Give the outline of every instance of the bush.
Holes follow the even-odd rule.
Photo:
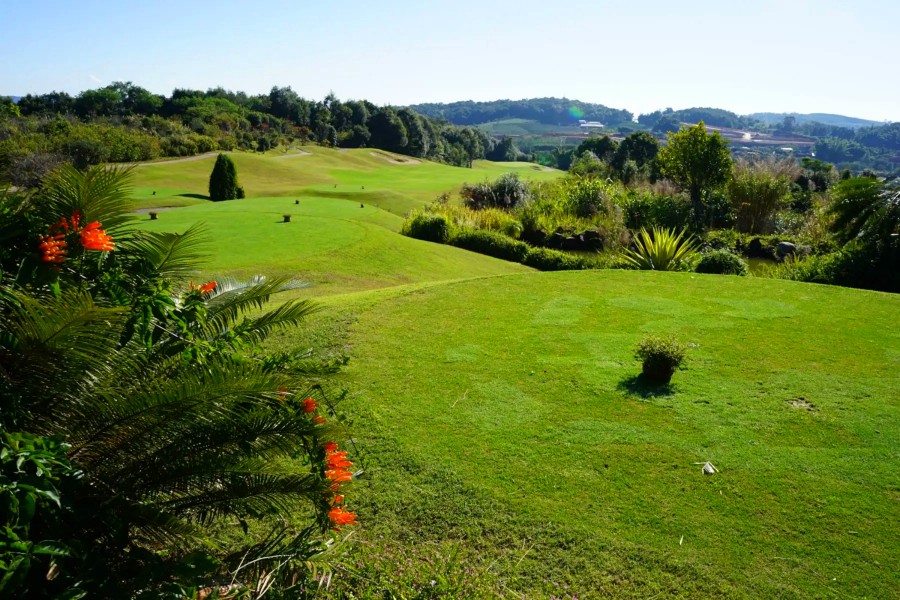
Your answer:
[[[900,289],[900,246],[894,248],[889,252],[879,252],[872,247],[853,243],[838,251],[828,254],[810,257],[800,260],[789,257],[770,272],[772,277],[814,283],[819,283],[898,293]]]
[[[691,206],[685,197],[660,195],[646,192],[631,197],[625,203],[625,225],[634,230],[651,227],[660,227],[674,229],[687,229],[691,223]]]
[[[236,168],[231,158],[224,154],[219,154],[215,163],[214,168],[210,176],[209,185],[209,196],[212,201],[232,200],[238,198],[240,188],[237,177]]]
[[[530,197],[530,186],[527,182],[520,180],[516,173],[506,173],[493,182],[487,182],[471,185],[467,184],[462,187],[461,194],[467,206],[476,209],[492,207],[510,209],[522,204]]]
[[[490,256],[508,261],[522,263],[529,252],[529,247],[526,243],[515,240],[499,233],[483,230],[462,229],[448,241],[451,245]]]
[[[687,347],[673,336],[666,337],[650,335],[643,338],[636,348],[635,357],[643,361],[643,375],[655,383],[668,383],[675,370],[681,367],[686,355]]]
[[[694,270],[698,273],[738,275],[743,276],[748,275],[748,267],[745,261],[735,254],[727,250],[723,249],[713,251],[703,255]]]
[[[543,271],[574,270],[595,268],[595,263],[589,259],[579,256],[552,249],[537,247],[529,248],[523,263],[528,266]]]
[[[427,213],[418,213],[413,216],[404,223],[402,230],[403,235],[417,239],[443,244],[448,242],[451,236],[451,228],[450,223],[447,218],[442,215]]]
[[[777,210],[786,204],[790,197],[792,181],[799,175],[799,169],[793,159],[777,160],[771,157],[753,164],[742,159],[736,163],[732,178],[727,187],[728,193],[736,218],[736,228],[743,233],[762,234],[771,232],[774,224],[773,219]]]

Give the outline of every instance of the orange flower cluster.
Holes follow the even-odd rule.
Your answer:
[[[115,245],[110,236],[106,234],[105,230],[101,229],[101,223],[96,221],[86,225],[84,229],[80,232],[82,245],[86,250],[103,251],[110,251],[114,249]]]
[[[344,511],[341,507],[336,506],[329,511],[328,514],[329,518],[334,525],[333,530],[339,530],[341,525],[355,525],[356,521],[357,515],[351,512]]]
[[[40,237],[41,241],[38,247],[42,254],[42,261],[59,265],[66,259],[67,245],[65,238],[70,232],[80,234],[80,242],[84,249],[98,251],[109,251],[114,249],[115,245],[111,237],[103,230],[100,222],[92,222],[81,228],[81,214],[77,209],[69,219],[63,217],[56,223],[49,227],[48,234]]]
[[[339,452],[337,444],[333,442],[326,442],[323,446],[326,452],[326,464],[325,475],[332,483],[331,490],[337,493],[342,483],[352,480],[352,474],[349,470],[352,466],[352,462],[347,459],[347,454],[344,450]],[[335,531],[344,525],[356,525],[357,514],[346,511],[342,506],[344,502],[344,495],[336,493],[331,503],[333,508],[327,513]]]
[[[303,401],[304,412],[311,413],[315,411],[317,407],[317,404],[313,398],[308,398]]]
[[[64,234],[56,234],[54,235],[44,235],[40,236],[41,242],[38,247],[42,254],[42,261],[58,265],[64,262],[67,252],[66,248],[67,243],[64,239]]]

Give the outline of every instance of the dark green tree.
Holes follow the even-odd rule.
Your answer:
[[[236,168],[230,157],[224,154],[219,154],[210,177],[209,184],[209,196],[212,201],[217,201],[230,200],[243,197],[243,190],[238,183]]]
[[[653,136],[645,132],[636,132],[627,136],[619,145],[611,162],[616,169],[621,170],[626,162],[630,160],[635,162],[637,168],[642,168],[656,158],[659,152],[659,143]]]
[[[516,161],[520,153],[518,149],[515,145],[513,139],[509,137],[504,137],[501,141],[497,143],[495,147],[487,153],[487,159],[492,161],[511,162]]]
[[[589,151],[593,153],[597,158],[605,162],[609,162],[617,150],[618,146],[617,142],[613,140],[608,136],[593,138],[581,142],[577,148],[575,154],[579,156]]]
[[[668,145],[659,151],[658,159],[662,173],[684,189],[689,191],[695,221],[702,223],[705,219],[705,198],[712,191],[724,185],[728,181],[732,171],[732,160],[728,147],[728,142],[716,132],[708,134],[702,121],[693,127],[684,126],[677,132],[668,133]]]

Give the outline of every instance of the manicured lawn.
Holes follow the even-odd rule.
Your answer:
[[[142,216],[141,228],[158,231],[183,231],[195,223],[203,223],[208,234],[210,259],[203,267],[205,277],[227,274],[244,279],[256,274],[293,276],[314,284],[302,295],[324,295],[420,282],[487,276],[529,271],[527,267],[464,251],[453,247],[419,241],[395,233],[403,220],[399,217],[369,205],[363,208],[355,201],[304,196],[296,206],[293,198],[260,198],[216,203],[206,202],[192,206],[160,212],[157,222]],[[292,214],[290,223],[283,223],[283,214]]]
[[[560,176],[559,171],[547,171],[529,163],[495,163],[477,160],[473,169],[456,167],[425,161],[417,161],[415,165],[408,158],[370,149],[341,150],[318,147],[304,147],[305,154],[274,154],[232,153],[240,181],[248,197],[285,196],[295,197],[324,196],[342,198],[377,206],[400,216],[435,199],[440,193],[456,191],[464,182],[475,183],[513,170],[532,180],[546,180]],[[208,192],[208,181],[216,156],[198,160],[153,163],[135,168],[135,195],[139,207],[180,206],[200,201]],[[394,164],[384,159],[389,156],[408,161],[404,164]]]
[[[336,298],[327,309],[342,323],[353,323],[343,337],[353,357],[340,379],[355,395],[343,408],[353,419],[361,461],[370,474],[351,493],[363,525],[357,552],[362,570],[380,560],[381,569],[397,569],[384,553],[395,553],[426,578],[436,576],[426,559],[456,551],[460,576],[487,578],[500,590],[528,596],[697,597],[892,597],[900,585],[897,568],[900,423],[900,298],[886,294],[752,278],[612,271],[568,273],[535,273]],[[653,392],[634,380],[641,366],[631,355],[640,336],[648,332],[673,333],[691,345],[688,369],[677,373],[670,388]],[[413,590],[415,577],[398,572],[391,587]],[[371,572],[352,585],[377,595]],[[721,472],[706,477],[694,463],[711,461]]]
[[[213,159],[137,167],[137,208],[181,206],[140,222],[148,230],[179,231],[203,221],[210,235],[211,260],[201,275],[290,274],[314,284],[294,295],[317,295],[323,308],[302,327],[274,335],[269,348],[296,351],[312,347],[328,357],[350,357],[350,363],[328,386],[349,392],[341,407],[353,441],[343,440],[366,475],[348,490],[348,503],[361,517],[350,559],[326,595],[337,598],[440,597],[880,598],[896,596],[900,488],[900,296],[766,279],[623,271],[538,273],[519,265],[397,235],[404,213],[462,185],[518,169],[531,178],[557,177],[527,165],[480,163],[472,171],[428,163],[395,165],[364,150],[309,149],[311,154],[285,157],[235,154],[239,175],[251,199],[218,203],[202,200]],[[671,387],[653,391],[638,382],[634,346],[644,333],[672,333],[690,344],[688,369],[676,373]],[[695,463],[711,461],[721,472],[706,476]]]

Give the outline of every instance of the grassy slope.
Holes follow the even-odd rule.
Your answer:
[[[203,270],[208,277],[225,273],[244,278],[260,273],[270,275],[290,275],[312,282],[315,286],[308,292],[316,295],[331,294],[417,282],[503,274],[529,270],[524,267],[446,246],[419,241],[395,233],[403,219],[371,206],[362,207],[356,202],[330,198],[303,197],[299,206],[290,198],[259,198],[214,204],[210,202],[160,213],[158,221],[142,220],[142,228],[161,231],[181,231],[198,222],[203,222],[212,239],[209,249],[212,258]],[[284,223],[282,216],[285,212],[292,215],[291,223]]]
[[[288,195],[214,204],[176,195],[202,194],[213,159],[136,168],[142,206],[164,206],[176,201],[195,205],[161,213],[159,222],[142,221],[147,228],[177,230],[203,220],[213,234],[214,260],[207,273],[292,273],[313,281],[326,309],[307,328],[278,335],[272,344],[292,349],[316,346],[353,357],[341,379],[357,396],[345,405],[358,439],[359,459],[371,477],[358,482],[350,501],[364,522],[357,549],[360,577],[351,581],[361,596],[381,597],[383,587],[410,593],[433,578],[443,590],[528,591],[530,596],[567,595],[722,597],[887,597],[896,586],[897,463],[900,342],[897,331],[897,296],[766,280],[651,273],[529,273],[524,267],[396,235],[401,218],[384,210],[422,205],[438,193],[509,170],[505,165],[482,164],[472,171],[430,164],[394,165],[363,151],[312,150],[313,155],[281,158],[236,154],[240,176],[250,195]],[[629,354],[645,331],[671,331],[696,344],[689,370],[677,374],[673,389],[654,397],[630,380],[639,367]],[[710,459],[723,472],[706,478],[691,463]],[[466,282],[441,283],[467,277],[484,277]]]
[[[550,179],[558,176],[558,172],[549,172],[527,163],[494,163],[477,160],[474,169],[456,167],[425,161],[417,163],[393,164],[382,157],[393,156],[401,160],[409,159],[380,151],[374,157],[372,149],[337,150],[318,147],[305,147],[306,154],[291,155],[239,153],[230,154],[236,165],[240,181],[248,197],[289,196],[303,198],[307,196],[335,197],[373,205],[398,215],[404,215],[410,210],[433,200],[440,193],[457,190],[465,182],[471,183],[498,176],[509,171],[516,171],[531,179]],[[178,206],[200,202],[208,192],[208,179],[216,157],[212,156],[199,160],[142,165],[135,169],[135,196],[141,207]]]
[[[305,154],[282,155],[232,154],[242,184],[250,197],[268,194],[278,197],[252,197],[245,200],[213,203],[203,199],[214,157],[188,161],[145,164],[134,169],[136,208],[180,207],[159,213],[159,221],[142,220],[142,228],[159,231],[181,231],[198,222],[204,223],[212,241],[209,248],[212,258],[204,267],[204,275],[229,274],[243,278],[255,274],[289,274],[309,281],[315,286],[301,295],[325,295],[418,282],[498,275],[530,270],[521,266],[445,246],[431,244],[396,235],[404,219],[399,215],[433,200],[439,194],[456,190],[465,182],[480,181],[513,170],[535,180],[557,177],[559,172],[536,169],[533,164],[478,161],[472,170],[426,162],[394,164],[366,149],[342,151],[310,146]],[[283,214],[292,214],[292,223],[283,223]],[[400,161],[410,159],[392,154]]]
[[[343,378],[360,395],[344,408],[358,418],[365,465],[374,478],[357,486],[354,499],[367,529],[360,553],[398,552],[417,565],[446,545],[459,546],[482,568],[468,571],[471,578],[488,571],[507,589],[544,597],[550,594],[686,597],[889,597],[900,585],[897,573],[897,449],[900,442],[900,333],[896,330],[900,298],[877,293],[758,279],[659,273],[595,272],[520,275],[335,299],[359,317],[348,339],[354,354]],[[676,374],[672,389],[651,394],[632,379],[640,367],[630,354],[638,338],[646,332],[672,332],[692,344],[689,369]],[[722,472],[704,477],[693,463],[711,460]]]

